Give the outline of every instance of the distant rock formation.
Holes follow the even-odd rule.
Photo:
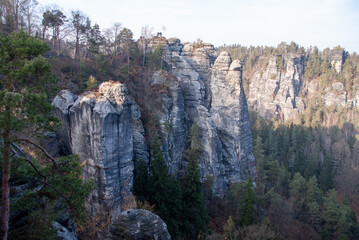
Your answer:
[[[304,76],[304,68],[305,64],[304,57],[298,54],[289,53],[280,57],[274,56],[269,59],[269,63],[264,72],[258,70],[252,77],[249,89],[248,105],[266,119],[270,119],[273,117],[284,120],[295,119],[299,113],[306,109],[306,105],[304,99],[298,94],[306,95],[306,102],[313,97],[319,97],[325,106],[340,107],[347,107],[350,109],[354,107],[359,108],[359,90],[351,98],[345,89],[343,83],[339,82],[332,83],[330,87],[326,87],[323,91],[319,92],[319,80],[314,80],[305,82]],[[332,50],[330,56],[332,67],[337,73],[341,72],[343,61],[344,63],[344,54],[343,50]],[[287,68],[283,69],[278,68],[278,60],[282,61],[282,57]]]
[[[331,65],[333,66],[337,73],[340,73],[342,71],[342,67],[344,63],[344,51],[342,50],[332,50],[330,56]]]
[[[131,209],[123,212],[119,215],[115,222],[111,224],[110,229],[109,240],[124,240],[122,239],[131,240],[144,240],[142,239],[151,240],[170,240],[171,238],[167,229],[166,225],[160,217],[146,210],[138,209]]]
[[[303,83],[304,64],[302,58],[294,55],[295,54],[288,54],[284,56],[286,63],[286,71],[283,71],[277,67],[277,61],[280,61],[276,57],[272,57],[269,59],[269,63],[262,75],[259,71],[254,74],[249,89],[248,105],[256,111],[263,117],[269,119],[274,116],[281,119],[286,120],[290,118],[294,118],[304,106],[303,100],[298,95]],[[279,58],[281,62],[283,58]]]

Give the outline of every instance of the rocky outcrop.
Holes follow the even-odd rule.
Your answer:
[[[190,44],[182,45],[178,39],[170,39],[164,53],[165,64],[167,71],[159,71],[154,73],[150,82],[151,89],[160,89],[153,104],[148,104],[154,123],[159,126],[162,143],[161,149],[172,174],[182,174],[179,172],[187,167],[186,152],[192,144],[190,140],[190,127],[197,123],[200,133],[197,140],[201,143],[201,151],[198,160],[202,182],[209,178],[213,179],[212,189],[215,194],[223,197],[230,183],[256,176],[249,120],[248,109],[242,85],[242,67],[240,61],[233,61],[227,52],[218,54],[212,45],[206,44],[200,47]],[[56,113],[64,123],[62,129],[59,133],[70,152],[78,154],[85,163],[84,177],[95,180],[97,187],[89,201],[89,208],[95,216],[104,207],[110,208],[114,216],[118,216],[124,196],[131,195],[134,165],[139,158],[150,162],[149,145],[145,137],[145,129],[141,120],[141,109],[134,99],[129,95],[125,86],[120,83],[106,82],[100,85],[98,92],[87,92],[78,97],[67,91],[62,91],[53,101]]]
[[[256,72],[253,77],[249,89],[249,93],[248,104],[263,117],[269,119],[274,116],[281,119],[286,120],[295,117],[298,113],[298,106],[302,107],[304,103],[298,95],[303,83],[302,76],[303,76],[304,66],[302,58],[292,54],[288,54],[282,57],[285,58],[271,57],[265,71],[261,75],[261,72]],[[281,64],[276,62],[285,60],[286,64],[286,70],[278,69],[278,65]]]
[[[346,106],[347,102],[347,92],[344,91],[344,85],[341,83],[337,82],[332,84],[332,89],[328,88],[325,89],[324,102],[325,105],[330,106],[336,107],[341,106]]]
[[[55,98],[52,103],[55,107],[55,113],[59,118],[61,121],[62,125],[59,134],[61,137],[60,141],[59,150],[62,155],[67,155],[72,153],[71,144],[71,131],[69,110],[72,107],[77,99],[77,96],[67,90],[62,90]]]
[[[332,50],[330,54],[330,59],[332,67],[334,67],[335,71],[338,73],[340,73],[342,71],[342,67],[344,62],[344,51],[342,50]]]
[[[232,61],[228,53],[224,52],[218,55],[212,45],[205,45],[201,48],[196,48],[191,44],[186,44],[181,51],[172,51],[167,52],[168,59],[171,59],[171,73],[178,81],[183,94],[183,100],[184,110],[180,112],[185,114],[185,124],[190,128],[191,124],[197,123],[201,132],[200,139],[202,146],[202,150],[198,162],[200,166],[201,177],[203,181],[210,175],[214,180],[213,189],[216,194],[223,195],[225,192],[229,183],[245,179],[250,175],[255,176],[254,157],[253,157],[247,105],[241,81],[241,67],[240,63],[236,61],[232,63]]]
[[[125,211],[121,213],[117,219],[110,227],[110,235],[107,239],[114,240],[124,240],[122,239],[131,240],[170,240],[171,238],[167,229],[166,225],[160,217],[146,210],[138,209],[131,209]]]
[[[76,233],[73,233],[71,232],[66,228],[57,222],[53,222],[53,226],[56,231],[55,235],[55,239],[58,240],[77,240],[77,238]]]
[[[60,98],[66,93],[62,92],[54,99],[53,104],[57,113],[62,109],[67,109],[67,111],[62,111],[63,119],[68,119],[68,125],[64,125],[70,133],[64,136],[70,136],[68,140],[72,153],[78,154],[84,163],[84,177],[95,181],[96,189],[92,193],[88,203],[88,208],[93,215],[97,215],[104,208],[110,208],[115,217],[119,212],[123,197],[131,193],[133,182],[133,172],[134,168],[133,155],[133,136],[132,125],[131,104],[128,98],[127,88],[122,83],[106,82],[101,85],[98,93],[92,92],[88,92],[78,97],[74,103],[66,100],[69,98]]]
[[[229,182],[237,182],[244,179],[247,179],[250,175],[255,176],[255,172],[253,151],[251,142],[252,138],[250,129],[248,109],[245,95],[242,84],[242,64],[237,60],[232,62],[228,53],[222,52],[217,59],[212,69],[211,88],[212,95],[211,114],[213,120],[216,126],[217,133],[221,141],[224,167]]]

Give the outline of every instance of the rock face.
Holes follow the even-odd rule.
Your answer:
[[[202,181],[213,179],[212,189],[214,194],[223,196],[230,183],[256,176],[247,104],[242,85],[242,67],[240,61],[233,61],[227,52],[218,54],[212,45],[206,44],[200,47],[190,44],[182,45],[178,39],[170,39],[164,53],[166,71],[154,72],[150,85],[166,91],[158,91],[159,105],[150,110],[161,130],[162,144],[161,148],[171,174],[177,174],[186,167],[186,151],[194,142],[189,142],[191,126],[197,123],[200,133],[198,139],[201,144],[201,151],[198,161]],[[78,97],[67,91],[62,91],[53,101],[56,113],[64,123],[60,133],[63,140],[64,148],[68,148],[68,152],[79,154],[81,159],[86,162],[84,172],[86,178],[95,180],[97,187],[90,199],[89,206],[94,215],[104,207],[112,208],[113,216],[118,216],[124,196],[131,195],[134,165],[139,158],[150,162],[150,155],[141,118],[140,108],[127,92],[126,88],[122,83],[107,82],[100,85],[98,92],[87,92]],[[287,92],[294,99],[297,90]],[[300,79],[293,70],[292,79]]]
[[[292,54],[287,54],[284,58],[287,64],[285,72],[278,68],[278,64],[277,61],[283,61],[282,58],[278,58],[274,57],[270,58],[269,63],[262,75],[259,71],[253,75],[252,81],[249,87],[250,94],[249,92],[248,104],[263,117],[269,119],[274,116],[281,119],[286,120],[298,114],[298,107],[303,107],[303,101],[298,95],[303,83],[302,78],[303,77],[304,65],[302,60],[303,59]]]
[[[178,43],[176,48],[169,47],[166,53],[166,57],[170,73],[177,78],[180,89],[179,94],[175,94],[171,91],[171,96],[184,96],[176,102],[176,120],[187,127],[177,132],[187,133],[193,123],[198,124],[201,133],[200,138],[202,149],[198,162],[200,167],[201,177],[203,181],[209,176],[213,178],[213,191],[220,196],[224,194],[230,182],[234,182],[246,179],[249,175],[256,176],[255,171],[248,112],[246,101],[242,85],[241,66],[237,61],[232,62],[229,54],[225,52],[218,54],[211,45],[206,44],[202,47],[198,48],[191,44],[186,44],[182,49]],[[169,140],[168,145],[175,145],[179,143]],[[168,162],[174,162],[169,154]],[[186,149],[183,144],[182,150]]]
[[[120,208],[123,196],[131,193],[133,182],[133,172],[134,168],[133,155],[133,136],[132,125],[131,104],[128,98],[127,88],[120,83],[106,82],[101,85],[99,89],[99,93],[88,92],[77,98],[75,102],[68,101],[67,98],[56,97],[53,102],[57,114],[61,109],[68,109],[67,112],[62,110],[63,118],[60,114],[61,119],[68,119],[67,125],[62,126],[68,130],[61,133],[68,133],[64,137],[64,142],[71,147],[71,152],[79,155],[82,161],[85,161],[84,174],[85,178],[94,180],[97,188],[92,194],[88,203],[90,211],[95,215],[104,208],[109,208],[115,217],[120,212]],[[60,95],[70,96],[72,95],[62,91]]]
[[[344,62],[344,51],[342,50],[332,50],[330,55],[331,65],[333,66],[337,73],[340,73],[342,71],[342,67]]]
[[[297,117],[299,113],[305,110],[310,99],[314,97],[325,105],[335,108],[339,108],[344,107],[350,109],[354,107],[359,108],[359,93],[358,88],[354,83],[354,86],[346,86],[337,78],[331,77],[326,81],[331,82],[331,86],[323,88],[320,77],[316,77],[312,79],[308,77],[304,78],[304,67],[308,62],[308,56],[298,53],[290,53],[270,57],[268,65],[264,71],[259,71],[255,72],[251,79],[249,87],[249,92],[248,105],[266,119],[270,119],[273,117],[283,120],[293,120]],[[348,53],[340,49],[334,49],[327,52],[330,62],[330,66],[336,73],[340,74]]]
[[[216,126],[217,132],[221,142],[222,147],[223,161],[227,178],[231,182],[236,182],[247,178],[251,175],[255,175],[253,170],[255,169],[253,151],[251,142],[252,138],[250,130],[248,109],[245,94],[242,85],[242,64],[237,60],[232,62],[228,53],[222,52],[217,59],[212,70],[211,92],[212,92],[211,116]]]
[[[160,217],[148,211],[140,209],[131,209],[125,211],[121,213],[117,219],[110,227],[110,235],[107,239],[114,240],[124,240],[122,239],[131,240],[170,240],[171,238],[168,232],[166,225]]]

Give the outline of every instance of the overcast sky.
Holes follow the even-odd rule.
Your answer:
[[[260,45],[277,46],[281,41],[288,42],[294,41],[303,47],[317,46],[321,49],[340,45],[350,52],[359,52],[359,0],[217,0],[89,0],[37,0],[43,5],[55,4],[66,11],[79,9],[90,17],[92,23],[98,23],[101,29],[109,28],[114,22],[121,22],[122,26],[131,29],[138,39],[142,27],[146,25],[153,27],[154,33],[162,32],[165,37],[178,37],[183,42],[192,42],[199,38],[216,46],[236,43],[247,46],[252,45],[256,46]]]

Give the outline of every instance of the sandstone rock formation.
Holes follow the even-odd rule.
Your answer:
[[[298,114],[298,107],[303,107],[303,101],[298,95],[303,83],[302,77],[303,77],[304,66],[301,58],[292,54],[288,54],[283,58],[286,62],[286,70],[278,69],[277,62],[278,58],[274,57],[270,58],[269,63],[266,69],[262,74],[258,72],[254,74],[252,81],[249,87],[249,94],[248,103],[254,110],[258,111],[261,116],[269,119],[274,116],[281,119],[286,120]]]
[[[209,178],[213,179],[213,194],[223,196],[231,182],[236,182],[256,175],[249,122],[248,108],[242,85],[242,70],[240,61],[233,61],[227,52],[218,54],[212,45],[205,44],[201,47],[190,44],[182,45],[178,39],[170,39],[164,53],[166,71],[154,72],[149,85],[166,90],[157,92],[159,103],[150,110],[161,130],[162,144],[161,149],[172,174],[177,174],[186,167],[185,151],[190,147],[189,137],[191,126],[197,124],[200,132],[201,152],[198,160],[202,182]],[[86,178],[95,180],[97,187],[90,199],[89,206],[94,215],[103,207],[110,207],[114,216],[118,216],[123,197],[131,194],[133,183],[133,171],[136,160],[143,159],[150,162],[149,144],[146,140],[144,127],[141,120],[141,110],[135,100],[129,95],[123,83],[106,82],[100,85],[98,92],[87,92],[77,97],[64,89],[53,101],[56,113],[64,124],[59,133],[68,151],[79,155],[82,160],[86,162],[84,172]],[[297,96],[293,92],[291,96]]]
[[[334,68],[337,73],[340,73],[342,71],[342,67],[344,62],[344,51],[342,50],[332,50],[330,56],[331,64]]]
[[[254,174],[254,160],[251,142],[252,138],[250,130],[248,109],[245,95],[242,84],[242,64],[237,60],[232,62],[228,53],[222,52],[215,62],[212,70],[211,87],[212,97],[212,101],[210,113],[215,124],[222,146],[223,161],[227,178],[231,182],[236,182],[245,179]]]
[[[131,106],[126,87],[120,83],[106,82],[101,85],[98,93],[88,92],[77,98],[75,102],[71,101],[73,96],[66,91],[63,91],[52,101],[56,111],[61,119],[67,120],[63,126],[61,133],[67,133],[63,136],[65,144],[71,146],[71,152],[79,155],[81,160],[85,161],[84,176],[88,179],[95,180],[96,189],[92,194],[88,203],[91,207],[87,208],[95,215],[104,208],[109,208],[115,217],[119,212],[123,196],[130,194],[133,184],[133,172],[134,168],[133,155],[133,139]]]
[[[114,240],[124,240],[122,239],[131,240],[170,240],[171,238],[168,232],[166,225],[160,217],[146,210],[138,209],[131,209],[125,211],[121,213],[115,222],[111,224],[110,229],[110,235],[107,239]]]
[[[183,94],[183,102],[177,102],[177,110],[182,108],[180,116],[181,122],[188,126],[180,131],[188,131],[192,123],[197,123],[201,132],[200,141],[202,144],[202,151],[198,162],[200,166],[201,177],[203,181],[209,176],[213,177],[213,189],[216,194],[223,195],[229,183],[245,179],[250,175],[255,176],[254,157],[253,157],[247,105],[241,81],[241,67],[239,62],[232,62],[229,54],[225,52],[218,54],[211,45],[206,44],[202,47],[198,48],[191,44],[186,44],[181,50],[181,46],[177,44],[178,47],[172,50],[170,46],[166,53],[171,73],[178,81],[181,91],[180,95]],[[170,158],[167,162],[174,162]],[[169,143],[169,145],[177,145],[174,143]]]

